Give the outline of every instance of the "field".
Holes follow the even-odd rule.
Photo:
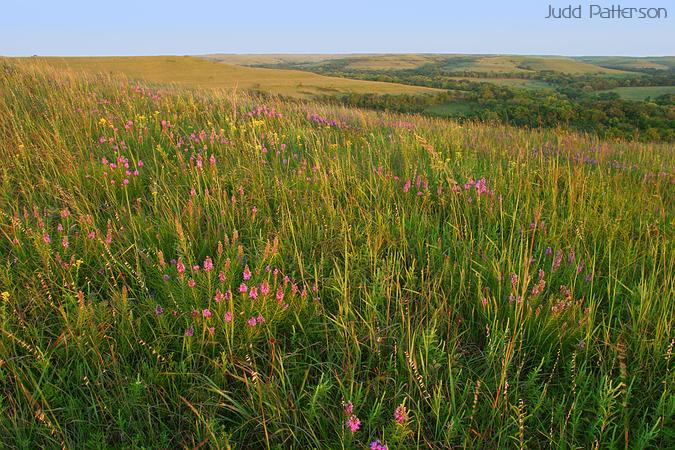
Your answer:
[[[675,94],[675,86],[645,86],[641,87],[625,87],[615,88],[604,92],[616,92],[620,97],[628,100],[641,101],[645,100],[648,97],[654,98],[666,94]]]
[[[609,57],[597,56],[595,57],[581,57],[575,59],[604,67],[613,68],[630,71],[646,69],[665,70],[675,70],[675,57],[671,56],[657,57]]]
[[[675,146],[619,141],[608,142],[560,130],[537,131],[369,111],[259,97],[189,86],[223,86],[220,77],[182,80],[184,87],[157,84],[178,74],[163,73],[177,58],[158,58],[142,68],[124,60],[114,61],[131,78],[149,75],[150,84],[111,73],[101,60],[0,60],[0,286],[0,448],[459,448],[673,448],[675,403],[673,370],[675,269]],[[292,80],[275,89],[296,91]]]
[[[374,82],[324,76],[301,71],[247,67],[227,64],[190,56],[160,56],[156,57],[97,57],[39,58],[42,63],[60,67],[67,67],[92,73],[105,72],[120,72],[132,79],[140,79],[160,83],[175,83],[188,87],[226,89],[254,89],[290,97],[309,98],[317,95],[342,93],[421,94],[438,91],[434,89],[390,83]]]
[[[298,68],[311,70],[330,63],[342,63],[345,70],[392,71],[415,69],[427,64],[441,64],[447,69],[499,74],[504,73],[532,73],[545,70],[573,74],[589,74],[622,75],[629,72],[610,68],[577,58],[541,56],[497,55],[405,54],[394,54],[294,55],[206,55],[207,58],[231,64],[246,65],[265,65],[269,66],[293,64]],[[635,59],[626,58],[624,64]]]

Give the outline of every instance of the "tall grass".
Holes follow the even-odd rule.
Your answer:
[[[178,88],[143,86],[110,76],[85,76],[25,62],[5,61],[0,65],[0,293],[0,443],[9,448],[66,447],[365,448],[377,440],[391,448],[665,448],[673,445],[673,306],[675,253],[673,243],[673,147],[600,140],[560,131],[536,131],[371,112],[255,98],[242,93],[205,93]]]

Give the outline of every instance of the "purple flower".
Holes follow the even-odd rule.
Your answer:
[[[164,311],[164,310],[161,305],[157,304],[155,310],[155,314],[157,315],[161,315]]]
[[[370,450],[387,450],[387,446],[380,441],[379,440],[375,440],[370,443]]]
[[[185,336],[190,337],[194,335],[194,328],[195,327],[191,326],[187,328],[185,332]]]

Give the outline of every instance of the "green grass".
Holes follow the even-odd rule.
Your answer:
[[[437,89],[399,84],[357,80],[319,75],[303,71],[246,67],[222,63],[198,57],[184,56],[157,56],[153,57],[98,57],[38,58],[42,64],[48,64],[60,68],[66,67],[93,73],[105,72],[122,73],[130,78],[161,83],[175,83],[186,87],[230,90],[235,89],[254,89],[290,97],[311,98],[329,91],[339,93],[420,94],[439,92]]]
[[[671,70],[675,69],[675,56],[651,57],[615,57],[597,56],[595,57],[579,57],[574,59],[576,59],[600,66],[621,69],[630,71],[646,69]]]
[[[649,97],[654,98],[666,94],[675,94],[675,86],[645,86],[641,87],[622,87],[600,92],[614,92],[624,99],[638,101],[642,101]]]
[[[478,106],[470,102],[452,102],[454,103],[449,103],[431,106],[426,109],[425,112],[438,116],[445,116],[450,117],[454,116],[467,114],[473,112],[476,108]]]
[[[265,105],[247,94],[138,85],[116,75],[83,75],[38,61],[3,60],[0,64],[0,379],[0,446],[10,448],[366,448],[377,438],[392,448],[669,448],[673,442],[673,295],[675,283],[673,146],[602,141],[562,131],[535,131],[271,100]],[[350,432],[343,402],[352,404],[361,429]],[[239,292],[242,281],[259,292],[256,299]],[[395,421],[394,412],[402,404],[407,410],[401,424]]]

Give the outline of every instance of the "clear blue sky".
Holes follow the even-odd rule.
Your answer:
[[[453,0],[431,1],[424,0],[398,1],[365,0],[301,1],[267,0],[217,1],[193,0],[175,1],[115,0],[99,1],[41,0],[0,0],[0,55],[128,55],[238,53],[335,53],[402,52],[594,55],[675,55],[675,0],[575,0],[586,8],[589,4],[663,7],[668,9],[668,20],[569,20],[553,22],[544,18],[548,13],[549,0]],[[570,1],[554,2],[555,6],[568,6]]]

